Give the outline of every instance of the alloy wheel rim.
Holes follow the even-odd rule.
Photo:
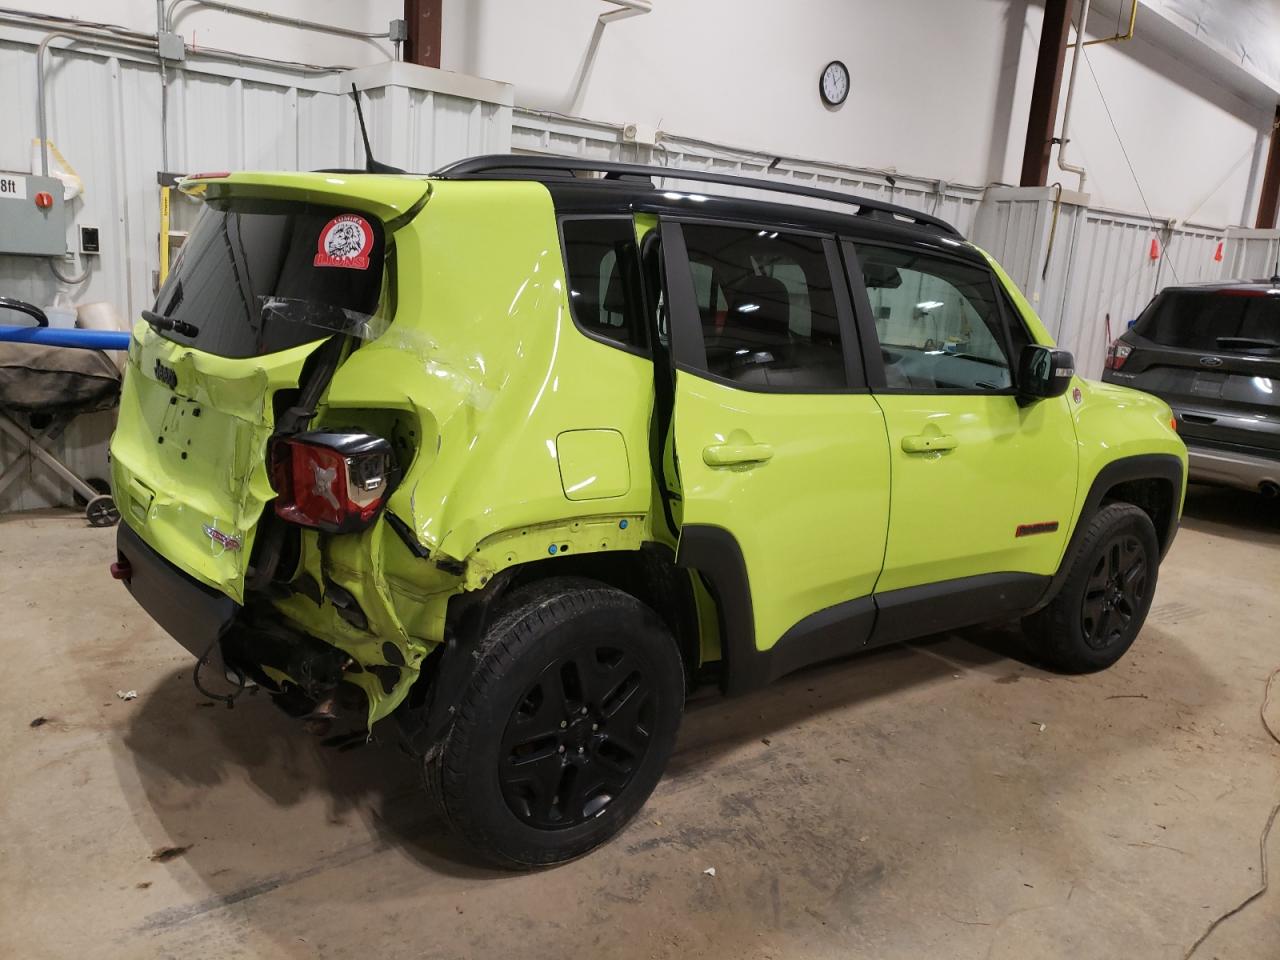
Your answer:
[[[1110,539],[1099,556],[1087,582],[1082,603],[1081,625],[1085,641],[1093,649],[1103,649],[1119,641],[1126,636],[1147,595],[1149,564],[1145,549],[1134,535],[1121,535]]]
[[[510,716],[501,741],[499,779],[503,797],[512,813],[525,824],[542,830],[574,827],[603,814],[626,788],[643,762],[653,740],[654,694],[648,674],[636,657],[608,643],[591,643],[550,662],[518,700]]]

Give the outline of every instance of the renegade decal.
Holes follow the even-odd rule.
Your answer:
[[[237,537],[225,533],[211,525],[205,524],[203,527],[204,534],[209,537],[211,541],[220,545],[227,551],[238,551],[241,547],[241,540]]]
[[[351,214],[344,214],[330,220],[320,232],[317,253],[312,264],[318,267],[340,267],[363,270],[369,267],[369,253],[373,244],[373,231],[370,225],[364,218]]]
[[[1020,537],[1055,532],[1059,529],[1059,521],[1048,521],[1019,525],[1016,529],[1015,537]]]

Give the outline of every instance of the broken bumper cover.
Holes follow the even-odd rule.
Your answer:
[[[129,571],[123,582],[140,606],[183,647],[199,659],[213,651],[215,644],[236,616],[240,606],[224,594],[195,580],[172,564],[147,544],[122,520],[117,529],[117,550],[120,562]]]

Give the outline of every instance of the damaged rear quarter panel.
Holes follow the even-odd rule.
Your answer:
[[[406,523],[430,558],[416,557],[383,519],[363,535],[338,537],[305,536],[303,565],[321,585],[327,578],[354,595],[369,619],[369,631],[359,631],[337,616],[333,606],[295,595],[279,607],[306,631],[342,647],[367,668],[405,662],[390,691],[366,671],[352,677],[370,696],[370,722],[385,716],[406,696],[427,653],[442,640],[448,599],[466,589],[477,589],[505,563],[548,556],[549,545],[586,524],[595,529],[603,518],[627,517],[626,534],[583,539],[577,550],[636,549],[648,535],[651,488],[647,430],[653,397],[650,361],[586,338],[572,323],[552,200],[542,184],[439,181],[421,213],[395,234],[398,285],[396,314],[388,330],[350,355],[331,381],[322,418],[329,425],[364,425],[372,411],[398,411],[414,424],[416,450],[386,508]],[[616,430],[625,444],[630,481],[625,495],[573,502],[564,495],[555,438],[566,430]],[[505,536],[542,537],[548,541],[522,550],[482,551]],[[442,571],[437,560],[463,564],[461,574]]]

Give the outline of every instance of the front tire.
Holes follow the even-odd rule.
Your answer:
[[[633,597],[592,580],[557,578],[519,592],[486,633],[479,650],[480,659],[449,730],[425,761],[427,783],[449,822],[482,856],[505,867],[527,868],[558,863],[582,855],[614,835],[638,812],[656,785],[673,748],[683,708],[684,670],[675,640],[656,614]]]
[[[1044,609],[1027,618],[1024,625],[1033,649],[1051,666],[1065,673],[1087,673],[1110,667],[1127,652],[1145,622],[1156,588],[1160,551],[1154,527],[1147,513],[1132,504],[1114,503],[1105,507],[1092,519],[1071,561],[1070,571],[1060,591]]]

